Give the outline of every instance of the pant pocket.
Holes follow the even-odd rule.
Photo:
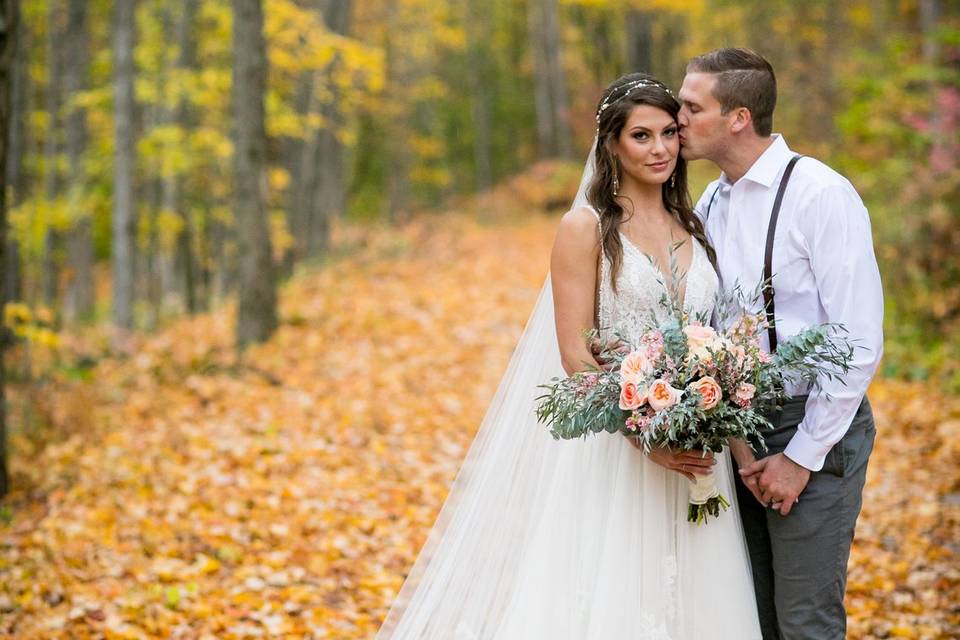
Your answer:
[[[831,474],[840,477],[845,477],[847,468],[847,455],[846,440],[851,434],[848,433],[843,439],[835,444],[828,453],[825,459],[821,472]]]

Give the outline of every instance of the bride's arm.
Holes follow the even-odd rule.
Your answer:
[[[753,463],[756,459],[754,452],[748,443],[742,439],[730,438],[728,443],[731,453],[736,461],[739,468],[742,469]],[[760,495],[760,490],[757,475],[747,477],[741,476],[741,480],[759,502],[765,506],[767,505]]]
[[[551,256],[551,275],[557,338],[563,367],[567,374],[599,366],[582,335],[593,326],[594,300],[596,283],[597,263],[600,249],[596,216],[586,208],[576,208],[566,213],[560,222]]]

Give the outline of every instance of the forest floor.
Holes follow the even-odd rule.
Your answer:
[[[244,638],[261,637],[372,638],[428,533],[542,284],[556,218],[515,209],[512,214],[474,223],[475,215],[422,216],[397,229],[340,230],[339,245],[351,249],[327,264],[304,270],[282,288],[280,330],[237,362],[232,345],[232,310],[179,320],[154,335],[138,337],[130,356],[101,356],[85,376],[52,374],[42,387],[13,388],[10,413],[42,415],[50,425],[42,435],[20,433],[11,438],[15,491],[2,502],[0,529],[0,636],[22,638]],[[851,561],[847,600],[851,638],[960,638],[960,399],[942,397],[933,387],[878,380],[870,390],[879,430]],[[88,336],[64,339],[63,352],[106,351]]]

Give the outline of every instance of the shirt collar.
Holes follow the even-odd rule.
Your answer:
[[[794,154],[787,145],[781,134],[772,134],[773,142],[757,159],[741,179],[749,180],[765,187],[771,187],[783,167]],[[720,182],[722,186],[729,188],[732,184],[725,173],[721,173]]]

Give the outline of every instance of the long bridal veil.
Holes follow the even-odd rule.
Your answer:
[[[563,449],[535,419],[535,399],[543,391],[536,386],[563,374],[556,338],[551,280],[548,274],[511,360],[432,530],[377,636],[381,640],[400,638],[441,638],[448,640],[493,637],[501,623],[518,576],[518,568],[540,517],[541,498],[553,480]],[[586,192],[594,171],[595,139],[572,207],[587,204]]]

